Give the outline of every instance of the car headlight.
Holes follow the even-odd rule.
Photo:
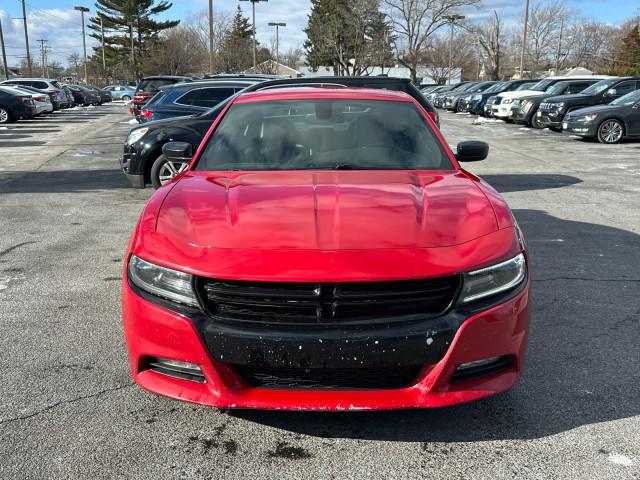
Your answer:
[[[578,117],[576,120],[580,122],[590,122],[597,119],[598,115],[596,114],[589,114],[587,115],[583,115]]]
[[[526,100],[523,100],[521,104],[521,109],[522,107],[523,111],[528,112],[532,106],[532,104],[530,101]]]
[[[139,140],[148,132],[149,128],[144,127],[146,128],[141,128],[133,129],[128,135],[126,143],[130,145],[138,141]]]
[[[471,101],[477,101],[482,99],[482,95],[476,94],[471,97]]]
[[[526,275],[526,262],[523,252],[508,260],[492,266],[464,274],[463,286],[459,298],[459,303],[467,303],[510,290],[520,284],[524,279]]]
[[[507,98],[503,99],[501,103],[504,104],[511,104],[513,101],[514,100],[510,98]]]
[[[199,306],[198,302],[192,286],[192,275],[156,265],[141,259],[134,255],[129,259],[128,270],[132,283],[144,291],[175,302],[192,306]]]

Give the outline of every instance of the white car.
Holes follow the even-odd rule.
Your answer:
[[[2,87],[6,90],[9,90],[18,95],[27,95],[31,97],[35,104],[36,108],[36,115],[39,115],[43,113],[50,113],[54,111],[53,105],[48,94],[44,92],[41,93],[33,91],[34,90],[16,86],[3,85]]]
[[[512,107],[515,102],[519,102],[521,98],[530,96],[541,95],[555,84],[561,81],[587,79],[605,79],[611,77],[600,75],[591,75],[587,76],[555,76],[544,78],[527,90],[519,90],[501,93],[496,101],[492,106],[492,115],[498,118],[506,119],[510,117]]]

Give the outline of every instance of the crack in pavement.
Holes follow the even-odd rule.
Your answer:
[[[0,425],[2,425],[18,421],[29,419],[51,410],[60,405],[74,403],[81,400],[98,397],[104,394],[124,389],[135,385],[135,381],[130,383],[109,388],[99,391],[95,393],[57,402],[32,413],[11,418],[0,420]]]

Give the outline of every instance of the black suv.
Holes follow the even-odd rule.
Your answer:
[[[140,108],[156,94],[162,86],[170,85],[180,82],[189,82],[194,80],[190,77],[180,76],[150,76],[142,79],[137,86],[131,106],[131,114],[138,117]]]
[[[516,123],[540,129],[545,127],[540,121],[540,117],[537,114],[540,104],[552,97],[563,95],[571,95],[581,92],[590,86],[601,80],[598,79],[581,79],[577,80],[570,80],[558,82],[545,92],[538,95],[533,95],[521,98],[519,103],[512,105],[510,119]]]
[[[134,187],[141,188],[150,183],[157,188],[185,169],[188,164],[188,158],[183,162],[169,162],[162,153],[162,146],[169,141],[180,141],[190,143],[195,151],[215,119],[225,107],[227,102],[222,102],[215,107],[200,114],[153,121],[132,129],[125,143],[123,155],[120,161],[123,172]],[[245,92],[272,88],[295,87],[316,87],[339,88],[352,87],[382,89],[405,92],[414,98],[427,112],[432,119],[439,125],[437,112],[433,106],[408,79],[388,77],[313,77],[309,78],[283,79],[267,81],[255,84],[243,90]]]
[[[571,95],[555,96],[548,99],[540,105],[538,114],[541,124],[557,131],[561,130],[564,117],[568,112],[581,108],[608,103],[627,94],[640,88],[640,77],[614,77],[599,81],[584,90],[580,93]]]
[[[194,114],[203,113],[234,94],[250,86],[263,80],[256,78],[236,78],[226,77],[210,80],[176,84],[162,87],[158,93],[141,108],[140,114],[136,119],[141,123]]]

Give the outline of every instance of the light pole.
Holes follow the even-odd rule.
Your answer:
[[[524,62],[526,46],[527,36],[528,23],[529,7],[529,0],[526,0],[525,7],[524,25],[523,36],[521,55],[520,64],[520,76],[522,80],[524,77]]]
[[[560,62],[561,50],[562,39],[564,24],[564,17],[561,18],[561,23],[558,43],[556,55],[555,70],[554,75],[558,75],[559,66]]]
[[[74,6],[74,9],[81,12],[82,35],[83,45],[84,67],[84,80],[86,84],[88,82],[87,69],[87,63],[86,44],[84,14],[85,12],[89,12],[89,8],[82,6]]]
[[[275,26],[276,28],[276,75],[278,71],[279,59],[279,27],[286,27],[287,25],[286,23],[282,22],[269,22],[268,25],[271,26]]]
[[[466,17],[463,15],[453,14],[442,17],[450,23],[450,28],[449,51],[449,63],[448,82],[449,86],[451,84],[452,76],[452,67],[453,69],[452,60],[453,34],[454,30],[454,25],[457,20],[462,20]]]
[[[253,66],[255,70],[257,65],[256,60],[256,33],[255,10],[255,4],[261,2],[266,2],[269,0],[239,0],[242,1],[250,1],[252,5],[252,16],[253,28],[252,26],[253,32]]]
[[[213,0],[209,0],[209,65],[209,73],[213,75]]]
[[[4,69],[4,75],[6,80],[10,79],[9,78],[9,73],[6,55],[5,45],[4,40],[1,20],[0,22],[0,42],[2,50],[3,63]]]

